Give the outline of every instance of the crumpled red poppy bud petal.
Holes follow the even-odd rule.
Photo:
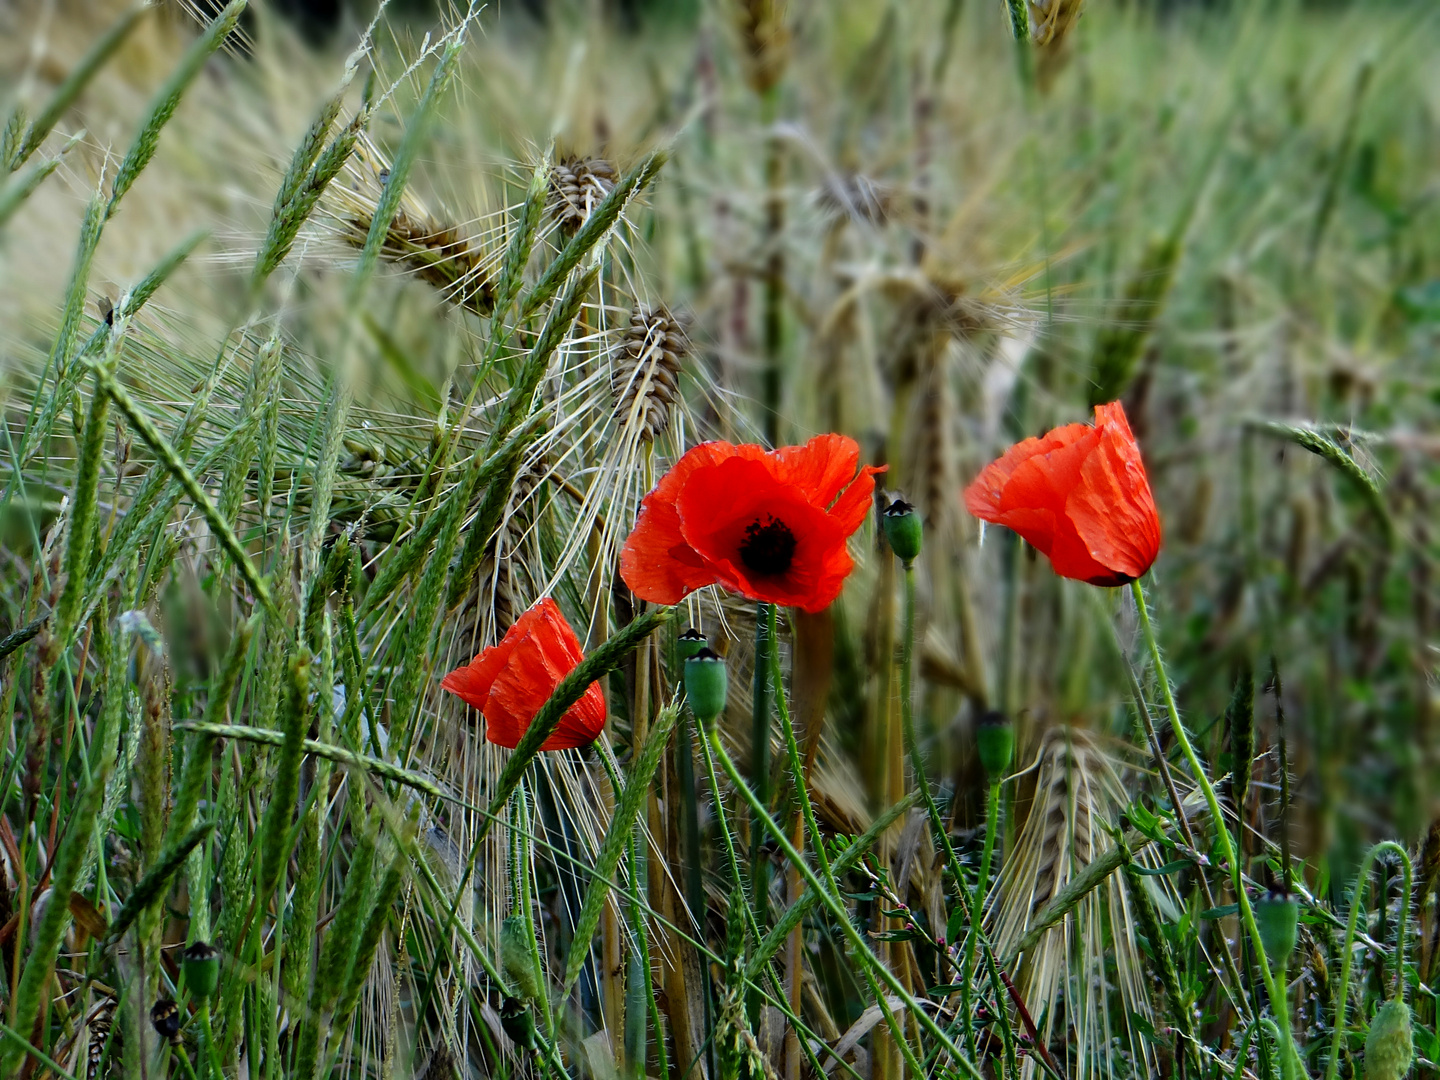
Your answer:
[[[1095,425],[1068,424],[1037,438],[1022,440],[985,468],[963,494],[967,510],[983,520],[1008,527],[1049,558],[1057,574],[1093,584],[1115,586],[1139,578],[1153,565],[1161,546],[1161,526],[1139,449],[1120,402],[1095,407]]]
[[[513,749],[561,680],[584,659],[579,641],[553,599],[546,596],[521,615],[498,644],[482,651],[471,663],[449,673],[440,685],[484,714],[486,741]],[[599,683],[592,683],[579,701],[566,711],[553,734],[541,745],[542,750],[570,749],[590,744],[601,734],[606,718],[606,701]]]

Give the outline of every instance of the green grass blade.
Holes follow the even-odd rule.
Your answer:
[[[591,942],[598,927],[602,910],[610,891],[610,882],[632,837],[635,821],[650,792],[650,785],[677,721],[681,705],[673,704],[661,710],[654,722],[615,809],[608,829],[596,857],[595,874],[588,888],[569,948],[561,996],[566,997],[578,978],[589,955]]]
[[[226,551],[239,568],[256,599],[274,614],[277,610],[268,588],[260,576],[231,527],[175,450],[124,389],[108,372],[95,368],[102,387],[172,474],[205,517]]]
[[[41,112],[30,125],[23,140],[9,163],[12,172],[25,163],[49,134],[61,117],[70,107],[97,73],[117,51],[151,6],[147,1],[132,5],[90,48],[56,90]]]
[[[160,899],[168,888],[171,880],[184,864],[191,851],[208,837],[215,827],[215,821],[206,821],[189,830],[183,837],[160,853],[154,864],[139,881],[110,926],[106,941],[111,945],[117,943],[140,915]]]
[[[96,773],[73,808],[55,858],[50,887],[53,899],[36,925],[34,944],[26,960],[11,1006],[13,1024],[19,1031],[33,1031],[47,986],[50,982],[63,938],[71,920],[68,898],[74,889],[94,831],[109,774],[108,767]],[[24,1055],[23,1050],[10,1042],[0,1052],[0,1075],[15,1076]]]
[[[188,50],[153,101],[145,121],[117,171],[111,186],[111,196],[105,212],[107,218],[115,214],[121,200],[154,156],[162,129],[173,115],[184,93],[209,58],[224,42],[234,28],[247,5],[246,0],[232,0]]]

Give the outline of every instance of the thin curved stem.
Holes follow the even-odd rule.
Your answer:
[[[1382,841],[1371,848],[1362,860],[1352,891],[1347,929],[1342,956],[1342,967],[1335,1000],[1333,1030],[1326,1080],[1335,1080],[1338,1070],[1341,1043],[1344,1033],[1348,1008],[1348,993],[1353,957],[1353,946],[1363,894],[1376,859],[1382,851],[1392,852],[1400,858],[1404,871],[1401,913],[1398,923],[1396,953],[1396,979],[1395,996],[1404,999],[1405,923],[1409,915],[1412,878],[1412,864],[1404,848],[1393,841]]]
[[[775,697],[794,781],[796,796],[801,808],[802,816],[825,881],[837,896],[840,891],[825,851],[823,838],[814,815],[804,778],[803,766],[786,699],[779,663],[778,650],[774,646],[777,628],[775,606],[771,605],[769,610],[770,666],[776,692]],[[889,1030],[914,1075],[923,1075],[922,1067],[905,1037],[904,1032],[870,971],[862,968],[864,975]],[[791,845],[786,852],[795,851],[794,860],[802,858]]]
[[[717,824],[723,836],[730,868],[732,890],[739,887],[742,897],[744,888],[738,860],[720,794],[714,760],[705,730],[708,725],[697,718],[697,732],[708,779],[713,797]],[[802,1035],[800,1044],[817,1077],[824,1072],[808,1040],[813,1034],[790,1008],[780,980],[769,960],[764,964],[764,972],[772,987],[771,1002]],[[745,903],[744,912],[751,933],[757,945],[763,940],[750,905]],[[842,1066],[851,1074],[858,1076],[850,1065],[841,1061]]]
[[[960,865],[931,789],[916,735],[913,712],[912,685],[916,597],[914,560],[904,562],[904,620],[901,653],[900,686],[903,733],[916,785],[922,796],[936,842],[941,846],[947,866],[955,882],[956,892],[969,924],[961,981],[962,1013],[967,1050],[974,1054],[976,1049],[973,1026],[973,993],[971,982],[984,893],[983,883],[976,891],[974,903],[967,903]],[[987,842],[987,867],[989,847]]]
[[[1148,612],[1146,599],[1140,580],[1131,581],[1131,589],[1137,606],[1141,630],[1150,655],[1175,737],[1202,791],[1215,827],[1216,841],[1221,857],[1229,868],[1241,918],[1258,956],[1263,958],[1266,954],[1245,886],[1240,866],[1214,788],[1191,743],[1176,706],[1161,652]],[[1286,1080],[1292,1080],[1303,1074],[1290,1026],[1288,1004],[1283,981],[1275,978],[1267,962],[1259,965],[1276,1022],[1283,1035],[1282,1043],[1289,1051],[1282,1051],[1282,1074]]]
[[[871,951],[854,926],[847,912],[832,892],[828,891],[790,842],[783,829],[775,822],[741,778],[736,767],[719,740],[718,732],[712,731],[707,735],[712,749],[730,779],[761,823],[772,835],[781,849],[797,868],[840,926],[856,954],[880,979],[911,1013],[922,1028],[940,1043],[942,1047],[963,1070],[975,1080],[982,1080],[980,1072],[946,1033],[941,1029],[897,978]]]

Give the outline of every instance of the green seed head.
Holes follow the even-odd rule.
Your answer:
[[[724,659],[709,649],[704,647],[684,662],[684,678],[686,694],[696,717],[707,724],[714,721],[725,708],[728,683]]]
[[[502,1004],[500,1012],[501,1025],[507,1036],[521,1049],[533,1052],[537,1046],[535,1025],[532,1012],[525,1003],[517,999],[507,997]]]
[[[1009,772],[1013,756],[1014,744],[1013,725],[1004,714],[993,710],[983,715],[978,724],[976,735],[978,753],[983,767],[992,783],[999,783]]]
[[[1413,1059],[1412,1024],[1410,1010],[1403,1000],[1396,998],[1383,1005],[1372,1021],[1365,1045],[1365,1080],[1401,1080],[1410,1069]]]
[[[198,940],[185,950],[183,968],[186,986],[198,1000],[207,1000],[214,995],[218,985],[220,970],[220,950],[207,942]]]
[[[913,506],[900,498],[896,498],[882,513],[882,524],[887,540],[896,556],[908,565],[920,554],[922,543],[922,524]]]
[[[704,635],[695,627],[691,627],[678,637],[677,644],[679,655],[682,662],[687,661],[703,649],[707,648],[707,641]]]
[[[1254,915],[1266,956],[1273,970],[1284,971],[1295,946],[1299,911],[1299,904],[1282,890],[1272,890],[1256,901]]]
[[[166,998],[161,998],[155,1002],[150,1014],[153,1027],[158,1034],[167,1042],[175,1040],[182,1028],[182,1016],[175,1002]]]

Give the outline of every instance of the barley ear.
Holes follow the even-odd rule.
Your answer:
[[[180,63],[153,100],[145,122],[118,169],[111,186],[111,196],[105,212],[107,218],[116,213],[120,201],[153,157],[158,145],[160,132],[173,115],[185,91],[209,58],[223,43],[235,27],[247,4],[246,0],[232,0],[185,53]]]
[[[270,788],[268,805],[261,823],[259,837],[261,857],[260,896],[267,900],[280,882],[289,854],[287,842],[299,792],[299,778],[305,732],[309,721],[309,684],[310,654],[303,648],[297,650],[289,664],[288,688],[282,719],[282,743],[274,781]]]
[[[1267,420],[1251,420],[1250,426],[1298,445],[1330,463],[1351,483],[1364,500],[1373,515],[1387,545],[1393,544],[1395,539],[1395,527],[1379,484],[1371,474],[1358,463],[1348,450],[1332,439],[1311,428]]]
[[[532,407],[534,395],[554,353],[569,332],[585,299],[598,279],[599,267],[594,266],[572,284],[565,296],[550,309],[539,339],[527,358],[520,374],[509,390],[499,418],[487,442],[487,448],[496,447],[512,433]],[[525,443],[522,439],[498,463],[498,467],[489,482],[485,500],[467,535],[465,547],[450,577],[446,603],[447,610],[453,610],[466,596],[490,538],[499,522],[521,463]]]
[[[675,704],[662,709],[652,726],[614,811],[609,827],[597,853],[593,873],[569,947],[561,996],[566,998],[578,978],[589,955],[590,945],[598,925],[620,858],[631,839],[636,818],[650,791],[650,785],[679,716],[680,706]]]
[[[109,60],[124,42],[151,5],[142,1],[132,5],[91,47],[52,95],[42,111],[30,124],[23,139],[13,153],[6,155],[8,168],[13,171],[21,166],[37,149],[94,76]]]
[[[620,181],[594,210],[588,219],[557,257],[552,261],[521,302],[521,316],[529,316],[551,298],[570,274],[615,225],[632,200],[642,193],[666,161],[667,155],[663,150],[649,154],[640,165]]]

